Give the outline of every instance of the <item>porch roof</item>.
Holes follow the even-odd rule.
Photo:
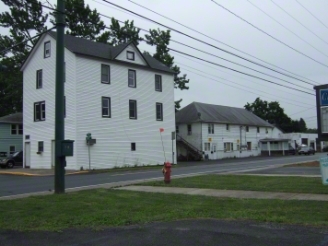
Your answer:
[[[292,140],[290,139],[275,138],[265,138],[263,139],[258,140],[261,142],[288,142]]]

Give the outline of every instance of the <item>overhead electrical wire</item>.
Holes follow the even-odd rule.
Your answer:
[[[328,58],[328,55],[327,55],[318,49],[310,43],[308,42],[297,34],[288,28],[280,22],[278,21],[270,15],[268,14],[263,10],[257,6],[249,0],[247,0],[250,4],[256,8],[264,14],[277,23],[288,31],[293,34],[301,40],[319,52],[319,53]]]
[[[252,75],[247,73],[242,72],[235,69],[230,68],[213,62],[208,61],[204,59],[200,58],[190,55],[187,54],[183,52],[170,48],[167,49],[174,51],[172,52],[177,52],[184,55],[187,55],[194,58],[210,63],[217,66],[231,70],[235,72],[241,73],[241,74],[245,75],[262,80],[267,82],[281,86],[287,88],[299,91],[310,95],[315,95],[313,94],[308,92],[295,88],[283,85],[272,81],[261,78],[257,76]],[[106,2],[108,1],[104,0],[102,1],[106,1]],[[299,86],[298,84],[297,86]]]
[[[210,36],[203,33],[193,28],[187,26],[175,20],[146,7],[142,5],[131,0],[127,0],[130,2],[138,6],[147,10],[160,16],[171,21],[184,27],[195,32],[204,36],[212,40],[227,46],[235,50],[252,57],[267,64],[280,69],[284,71],[307,80],[317,83],[317,82],[314,81],[303,76],[296,74],[285,69],[268,62],[265,61],[248,53],[236,48]],[[101,4],[103,4],[95,0],[92,1],[96,2]],[[297,78],[296,78],[294,79],[299,79]]]
[[[303,24],[290,14],[279,5],[272,0],[270,0],[271,2],[285,13],[297,22],[307,30],[317,37],[319,39],[326,44],[328,44],[328,42],[323,39],[315,33],[310,29]]]
[[[224,80],[242,87],[243,88],[236,88],[238,89],[246,91],[250,93],[263,96],[258,93],[253,92],[255,91],[250,91],[245,89],[245,85],[242,85],[238,83],[231,80],[220,77],[216,75],[210,74],[201,70],[182,63],[176,63],[178,64],[186,70],[192,73],[198,74],[193,71],[198,71],[207,75],[199,75],[208,78],[212,80],[214,79],[207,76],[208,75],[217,79],[219,79]],[[280,101],[288,102],[290,104],[296,106],[305,108],[304,103],[297,101],[284,98],[286,99],[280,99]],[[267,94],[276,99],[278,97],[275,95],[258,89],[254,89],[261,92],[262,93]],[[296,104],[291,103],[290,101],[293,101],[298,103],[302,103],[302,105]],[[226,85],[230,86],[232,85],[224,83],[220,81],[220,83],[226,84]],[[186,67],[188,67],[193,70],[191,70],[184,68]],[[268,97],[267,95],[266,97]],[[287,99],[288,101],[286,101]]]
[[[5,53],[9,51],[10,50],[14,49],[16,47],[21,45],[25,43],[42,35],[56,28],[56,26],[53,27],[34,36],[25,40],[10,47],[0,51],[0,53]]]
[[[270,37],[280,43],[287,47],[304,56],[321,65],[327,68],[328,68],[328,65],[325,64],[313,58],[298,50],[294,48],[282,41],[276,38],[267,32],[256,26],[240,16],[233,12],[228,9],[222,5],[218,3],[214,0],[210,0],[218,6],[227,11],[241,20],[252,26],[254,28]],[[105,1],[107,0],[102,0]]]
[[[310,83],[309,82],[299,79],[287,74],[280,72],[268,67],[256,62],[250,60],[241,56],[226,50],[218,47],[205,41],[199,39],[191,36],[178,30],[158,22],[154,20],[142,15],[130,10],[118,5],[113,3],[106,0],[102,0],[102,1],[119,8],[124,10],[149,21],[164,27],[168,29],[173,31],[190,38],[200,42],[214,48],[224,52],[242,59],[257,65],[271,70],[284,75],[295,79],[306,83]],[[328,66],[323,64],[325,66],[328,68]],[[313,85],[317,85],[315,84],[310,84]]]
[[[324,26],[328,29],[328,26],[325,24],[318,18],[312,13],[303,5],[297,0],[294,0],[303,8],[313,17]]]
[[[267,82],[281,86],[287,88],[294,90],[295,90],[311,95],[315,96],[316,95],[309,92],[308,92],[295,88],[285,85],[280,84],[263,78],[257,76],[242,72],[238,70],[227,67],[214,62],[209,61],[205,59],[200,58],[186,53],[184,52],[179,51],[171,48],[167,48],[170,50],[174,52],[175,52],[203,61],[217,66],[231,70],[238,73],[244,74],[244,75],[259,79]]]
[[[204,66],[213,69],[215,69],[216,72],[219,71],[221,72],[238,78],[255,84],[266,87],[267,88],[272,90],[273,88],[270,87],[266,84],[264,84],[259,81],[253,81],[237,75],[235,73],[231,73],[227,71],[210,65],[200,61],[189,58],[180,54],[174,54],[177,56],[182,57],[182,58]],[[275,85],[272,86],[275,86],[274,90],[279,91],[286,93],[286,91],[284,90],[282,90],[278,87],[277,89]],[[299,94],[296,94],[288,92],[289,97],[290,96],[293,95],[299,97]],[[305,96],[307,96],[305,95],[311,96],[307,94],[301,94]],[[303,102],[300,103],[304,103],[304,100]],[[311,104],[306,103],[309,105]],[[311,98],[313,99],[312,96]]]

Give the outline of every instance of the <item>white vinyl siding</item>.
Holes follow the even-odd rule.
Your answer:
[[[134,45],[130,45],[124,49],[115,59],[122,61],[128,62],[129,63],[141,65],[146,66],[148,66],[147,63]],[[127,52],[129,51],[134,53],[134,60],[132,60],[128,59]]]
[[[25,139],[21,142],[30,142],[30,168],[51,168],[52,158],[52,152],[51,143],[55,136],[55,107],[56,63],[56,56],[52,55],[44,60],[44,42],[51,41],[51,53],[56,55],[56,43],[54,39],[48,35],[42,37],[34,49],[31,56],[24,69],[23,74],[23,116],[24,136],[28,135],[29,139]],[[65,111],[66,115],[65,122],[65,139],[76,139],[76,88],[76,59],[74,54],[65,48],[66,77],[67,83],[65,83],[65,98],[66,103]],[[34,122],[34,103],[45,101],[45,120]],[[76,151],[75,146],[76,142],[74,142],[74,156],[70,157],[66,157],[67,164],[66,169],[76,169]],[[36,71],[42,68],[43,86],[42,90],[36,90]],[[37,154],[39,141],[43,141],[44,145],[44,151],[41,155]],[[82,97],[88,102],[89,95],[86,92]],[[98,112],[99,119],[99,96],[98,98],[98,108],[93,109]],[[95,77],[101,74],[95,74],[92,81],[96,82]]]

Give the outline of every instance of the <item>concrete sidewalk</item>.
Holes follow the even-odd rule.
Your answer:
[[[324,194],[316,194],[296,193],[274,192],[247,191],[241,190],[223,190],[209,189],[189,188],[167,187],[141,186],[127,186],[123,187],[115,188],[118,190],[125,190],[143,192],[164,193],[175,194],[199,195],[212,197],[225,198],[250,199],[268,199],[291,200],[297,200],[320,201],[328,201],[328,195]]]

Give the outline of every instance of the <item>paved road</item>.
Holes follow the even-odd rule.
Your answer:
[[[232,246],[236,245],[241,246],[256,246],[260,245],[273,246],[328,246],[328,228],[319,228],[285,225],[269,223],[261,223],[241,221],[201,220],[185,220],[180,221],[161,223],[153,223],[145,225],[121,227],[117,228],[109,228],[99,231],[95,231],[88,229],[69,229],[59,233],[51,232],[32,232],[28,233],[0,231],[0,242],[4,245],[19,246],[23,245],[28,246],[55,246],[59,245],[72,246],[90,246],[94,245],[101,246],[109,245],[114,246],[128,245],[139,246],[151,246],[155,245],[160,246],[174,245],[189,246],[197,245],[212,246],[223,245]]]
[[[207,162],[199,162],[195,166],[193,162],[189,167],[184,164],[178,168],[173,168],[172,176],[176,177],[191,174],[204,173],[220,173],[236,171],[248,171],[254,169],[276,167],[280,165],[310,160],[317,160],[322,156],[326,156],[326,153],[319,153],[314,156],[290,156],[282,157],[260,158],[253,158],[229,160],[223,160]],[[104,173],[88,175],[78,175],[66,176],[66,188],[72,188],[123,181],[139,180],[163,177],[159,167],[159,170],[140,171],[116,173]],[[0,197],[35,192],[39,192],[53,190],[54,184],[54,177],[34,177],[16,176],[0,175]]]

